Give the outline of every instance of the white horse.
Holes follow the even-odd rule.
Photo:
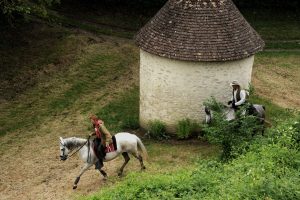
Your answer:
[[[136,135],[124,132],[115,135],[116,141],[117,150],[112,152],[107,153],[103,161],[105,162],[110,161],[114,159],[121,154],[124,157],[125,161],[119,170],[118,175],[121,176],[123,172],[124,168],[130,159],[128,153],[129,153],[139,160],[142,170],[146,169],[145,168],[142,157],[138,151],[138,145],[146,158],[147,156],[147,152],[145,147],[140,139]],[[85,163],[78,176],[77,176],[72,189],[76,189],[79,181],[82,174],[98,161],[98,159],[94,152],[93,147],[93,141],[85,139],[73,137],[62,139],[64,138],[60,137],[60,160],[67,160],[69,153],[74,150],[80,148],[79,153],[80,157]],[[100,172],[104,177],[106,180],[107,176],[105,171],[101,169],[103,165],[99,169]]]
[[[257,118],[261,124],[264,124],[265,120],[265,107],[262,105],[256,104],[251,105],[253,106],[254,111],[253,116],[257,117]],[[229,107],[224,105],[222,111],[226,120],[229,121],[233,120],[236,118],[235,111],[232,107]],[[212,122],[213,118],[213,112],[207,107],[205,107],[205,115],[206,113],[205,121],[208,125],[209,124]],[[242,115],[246,115],[246,111],[245,109],[242,113]]]

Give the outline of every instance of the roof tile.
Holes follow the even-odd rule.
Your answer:
[[[148,52],[159,56],[182,60],[197,61],[219,61],[236,60],[248,57],[263,49],[264,43],[261,38],[243,17],[231,0],[169,0],[165,5],[139,32],[136,36],[136,42],[139,47]]]

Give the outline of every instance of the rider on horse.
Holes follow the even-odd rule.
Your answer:
[[[232,105],[231,106],[235,111],[239,109],[239,107],[244,106],[242,105],[247,105],[246,112],[247,110],[248,114],[254,114],[254,112],[255,112],[252,104],[250,104],[247,100],[247,96],[248,98],[249,94],[246,90],[242,89],[241,90],[241,85],[237,82],[239,81],[234,81],[230,84],[232,88],[232,97],[230,101],[229,100],[228,105]]]
[[[247,96],[247,92],[245,90],[241,89],[241,88],[240,84],[236,81],[234,81],[230,84],[233,90],[232,91],[232,96],[231,101],[228,102],[228,106],[229,105],[231,104],[232,108],[236,109],[237,108],[240,106],[245,104]]]
[[[96,148],[97,152],[96,153],[99,159],[99,160],[96,164],[96,168],[99,169],[103,166],[103,159],[104,159],[106,154],[105,151],[106,148],[110,149],[110,145],[113,141],[112,142],[112,137],[110,133],[105,126],[103,121],[97,118],[97,116],[93,115],[90,118],[90,119],[93,125],[94,131],[94,132],[89,135],[91,136],[96,135],[96,137],[94,140],[94,144]]]

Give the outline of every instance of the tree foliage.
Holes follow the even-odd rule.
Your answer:
[[[0,19],[5,20],[11,23],[16,19],[21,17],[25,17],[29,15],[35,15],[40,17],[44,17],[48,14],[46,8],[60,2],[60,0],[1,0],[0,3],[0,11],[1,9],[0,15]]]

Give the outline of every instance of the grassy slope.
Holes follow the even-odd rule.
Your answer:
[[[87,29],[93,32],[98,33],[113,35],[129,38],[132,38],[137,31],[149,21],[149,19],[155,15],[156,11],[160,7],[148,9],[148,13],[133,12],[129,13],[116,6],[113,2],[102,5],[98,5],[98,7],[93,9],[81,8],[85,5],[75,5],[62,7],[55,14],[57,17],[58,22],[68,25],[77,27]],[[258,10],[244,9],[240,11],[247,20],[266,42],[266,49],[286,49],[293,50],[300,49],[300,28],[299,13],[285,11],[283,10],[274,11],[270,10]]]
[[[253,27],[263,38],[264,40],[269,41],[274,41],[299,40],[299,35],[300,30],[299,23],[299,13],[282,10],[275,11],[269,10],[252,10],[248,9],[246,10],[241,10],[242,13],[247,20]]]
[[[5,64],[10,63],[12,67],[6,69],[5,76],[1,77],[1,87],[9,82],[16,83],[12,90],[20,91],[18,95],[8,93],[9,89],[5,90],[9,97],[1,100],[1,117],[0,122],[2,135],[8,133],[13,134],[23,132],[29,135],[39,135],[40,125],[50,120],[79,116],[83,118],[80,122],[88,130],[88,123],[85,119],[90,112],[100,114],[104,118],[112,131],[117,131],[136,124],[138,108],[138,89],[135,81],[128,81],[133,73],[132,67],[138,65],[138,50],[130,41],[126,41],[116,38],[109,38],[102,36],[95,38],[89,34],[72,31],[61,28],[52,28],[44,27],[39,31],[41,37],[34,38],[32,43],[25,49],[19,46],[1,52],[6,57]],[[163,174],[169,171],[174,171],[182,167],[191,169],[195,167],[195,160],[200,152],[205,156],[213,156],[217,150],[206,145],[190,144],[162,144],[151,141],[147,141],[146,143],[153,161],[146,176],[159,172]],[[299,62],[297,52],[275,52],[258,54],[255,64],[254,72],[268,72],[263,70],[271,59],[275,63],[279,62],[281,66],[274,68],[271,64],[268,68],[275,73],[282,68],[288,67],[288,74],[296,74]],[[274,105],[270,101],[259,97],[254,100],[268,105],[268,115],[283,118],[291,116],[291,112]],[[85,25],[79,27],[97,33],[111,34],[121,36],[112,29],[110,33],[99,27],[92,26],[92,30]],[[29,77],[33,79],[26,87],[19,89],[18,82],[22,81],[22,77]],[[269,35],[273,26],[268,26],[267,31],[259,30],[263,35]],[[184,148],[192,150],[188,156],[181,153]],[[263,85],[258,84],[257,92],[260,96],[264,90],[260,91]],[[1,152],[7,146],[6,141],[1,141]],[[278,37],[274,39],[294,39],[294,34],[286,38]],[[295,76],[294,83],[299,83],[299,77]],[[59,129],[69,129],[65,124]],[[13,77],[9,80],[5,79],[6,75]],[[126,120],[132,114],[132,119]],[[276,87],[274,91],[280,92]],[[259,75],[254,76],[259,80]],[[171,148],[171,154],[167,153]],[[32,50],[26,51],[33,46]],[[300,31],[295,27],[296,32]],[[281,113],[280,117],[276,113]]]
[[[300,86],[299,82],[300,78],[300,51],[290,52],[283,52],[264,52],[260,53],[256,56],[255,61],[253,73],[253,83],[256,88],[256,93],[261,97],[268,100],[273,102],[282,107],[293,109],[300,109]]]
[[[92,100],[88,94],[103,90],[106,91],[110,86],[110,82],[117,80],[122,76],[130,73],[130,69],[133,65],[137,66],[137,51],[132,44],[116,40],[111,42],[110,39],[98,39],[95,41],[87,35],[65,31],[66,36],[53,42],[51,40],[47,42],[52,42],[51,49],[38,51],[33,56],[47,58],[41,63],[31,63],[29,59],[29,65],[15,64],[19,74],[15,74],[14,68],[7,68],[6,74],[14,74],[13,79],[9,81],[13,84],[19,84],[19,79],[27,81],[27,77],[34,79],[32,84],[17,86],[16,85],[15,90],[23,90],[19,95],[12,99],[5,92],[2,97],[8,97],[2,100],[1,106],[2,116],[0,121],[1,127],[0,134],[2,135],[22,127],[30,126],[40,123],[47,117],[52,117],[58,115],[62,115],[70,109],[83,111],[90,111],[93,101],[99,101],[101,98]],[[55,60],[60,60],[68,59],[69,56],[73,56],[67,64],[61,64],[65,69],[61,70],[54,60],[50,60],[46,59],[53,56]],[[16,54],[23,54],[23,57],[30,56],[32,52],[23,52],[22,48],[14,48]],[[41,39],[36,39],[36,46],[42,46],[49,37],[45,36]],[[57,32],[53,31],[52,34],[63,31],[57,28]],[[8,81],[2,79],[0,83],[4,84]],[[44,32],[48,32],[49,28],[44,27]],[[91,39],[94,44],[87,45]],[[82,99],[79,104],[78,99]],[[53,55],[48,52],[53,52]]]

